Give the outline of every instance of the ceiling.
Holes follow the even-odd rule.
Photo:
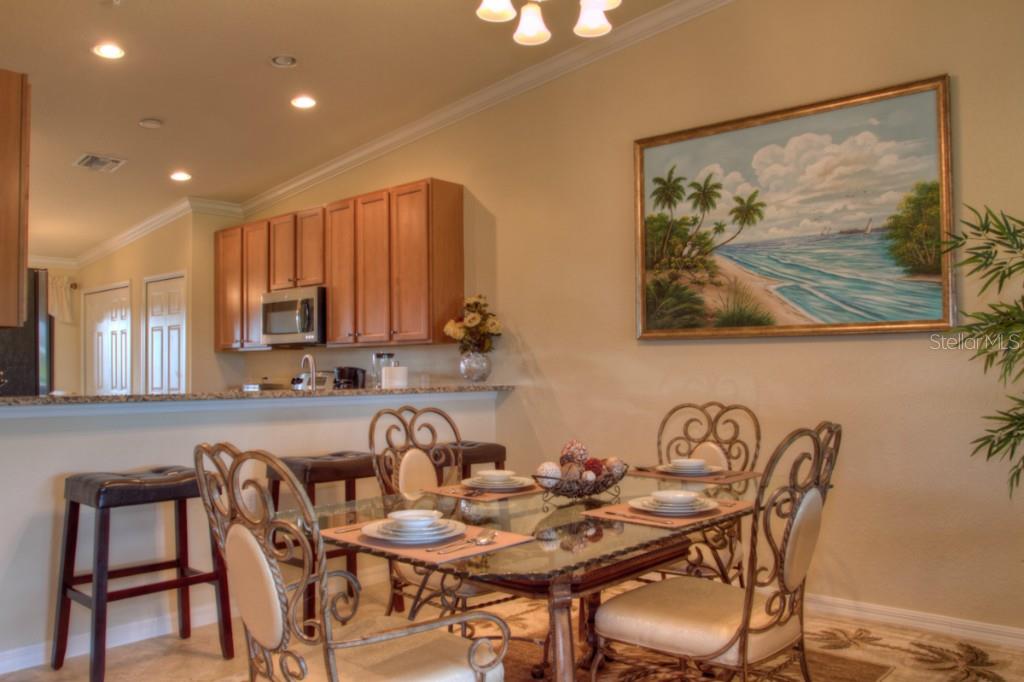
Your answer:
[[[29,74],[33,89],[31,156],[30,251],[35,256],[73,259],[189,195],[238,203],[502,79],[587,41],[571,33],[578,5],[574,0],[553,0],[543,5],[545,20],[555,36],[544,46],[525,48],[512,42],[513,24],[488,24],[475,18],[475,0],[33,0],[0,0],[0,67]],[[83,153],[109,154],[128,160],[120,170],[108,175],[72,166]],[[616,26],[667,4],[671,0],[627,0],[608,17]],[[89,50],[103,40],[117,41],[128,53],[119,62],[100,59]],[[299,92],[310,92],[320,103],[313,110],[297,111],[288,102]],[[272,68],[268,58],[279,53],[296,56],[300,63],[293,69]],[[179,167],[192,172],[193,181],[182,184],[169,181],[168,174]],[[156,131],[136,125],[143,117],[160,117],[165,125]]]

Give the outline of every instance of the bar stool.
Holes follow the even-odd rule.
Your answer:
[[[107,607],[110,602],[167,590],[177,590],[179,634],[181,638],[189,638],[191,629],[189,587],[209,582],[215,589],[218,614],[221,652],[224,658],[231,659],[234,654],[226,566],[211,536],[212,571],[203,573],[189,566],[186,500],[200,497],[194,469],[172,466],[125,473],[85,473],[68,476],[65,480],[65,496],[66,506],[57,590],[57,601],[51,664],[54,669],[62,668],[66,652],[72,600],[90,609],[92,618],[91,637],[90,682],[101,682],[104,678],[106,639]],[[176,553],[174,559],[115,569],[109,568],[110,530],[110,510],[115,508],[168,501],[175,502],[175,537]],[[92,506],[96,511],[92,573],[78,575],[74,573],[80,505]],[[113,579],[176,568],[177,578],[118,590],[108,590],[108,581]],[[92,595],[86,594],[75,586],[92,582]]]

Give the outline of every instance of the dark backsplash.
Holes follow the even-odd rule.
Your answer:
[[[4,371],[7,383],[0,388],[0,396],[14,396],[46,395],[51,390],[53,379],[52,359],[53,329],[52,321],[47,312],[47,271],[30,269],[28,273],[28,318],[24,326],[16,328],[0,328],[0,370]]]

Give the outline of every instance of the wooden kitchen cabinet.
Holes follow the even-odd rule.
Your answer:
[[[27,257],[30,109],[30,87],[26,75],[0,70],[0,327],[18,327],[25,323],[27,316]]]
[[[242,290],[243,276],[242,226],[219,231],[214,235],[215,287],[215,347],[219,350],[241,349],[243,330],[243,294]]]
[[[242,226],[242,304],[241,308],[243,330],[242,349],[262,349],[269,348],[262,343],[262,297],[269,289],[269,258],[270,230],[268,221],[259,221]]]
[[[333,344],[352,344],[356,342],[355,311],[356,280],[355,269],[355,221],[356,201],[351,199],[330,203],[325,210],[326,227],[325,231],[326,259],[327,342]]]
[[[321,207],[299,212],[296,217],[296,244],[295,248],[296,268],[296,280],[297,286],[310,286],[323,284],[325,280],[325,210]]]
[[[296,214],[288,214],[269,219],[270,244],[269,259],[269,290],[278,290],[296,287],[296,262],[295,257],[296,235]]]
[[[390,341],[390,296],[389,247],[390,232],[389,217],[390,211],[389,194],[386,190],[358,197],[355,201],[355,292],[356,342],[361,343],[380,344]]]

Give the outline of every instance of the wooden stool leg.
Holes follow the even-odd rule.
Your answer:
[[[280,509],[279,503],[280,495],[280,480],[276,479],[270,479],[270,487],[271,497],[275,512]]]
[[[217,579],[213,584],[215,591],[215,597],[217,604],[220,645],[223,658],[230,659],[234,658],[233,633],[229,593],[227,579],[227,572],[223,557],[211,532],[210,538],[212,563],[214,571],[217,575]]]
[[[71,585],[75,563],[80,505],[69,500],[66,504],[61,551],[61,560],[57,584],[57,601],[52,648],[51,665],[53,669],[60,669],[64,662],[67,645],[71,601],[67,594],[67,590]]]
[[[97,510],[95,526],[91,616],[91,641],[90,682],[102,682],[104,678],[107,617],[107,605],[110,529],[110,508],[102,508]]]
[[[188,576],[189,559],[188,552],[187,507],[187,499],[175,500],[176,561],[178,578],[184,578]],[[190,616],[190,589],[187,585],[177,589],[178,605],[179,637],[183,639],[189,638],[191,629]]]
[[[346,570],[354,576],[357,576],[358,562],[357,563],[358,552],[350,551],[346,556]],[[344,481],[344,494],[346,502],[350,502],[356,498],[356,481],[352,479]],[[350,584],[348,590],[350,596],[354,596],[354,586]]]
[[[310,620],[315,618],[316,598],[315,585],[309,584],[305,590],[303,610],[303,616],[305,620]],[[315,483],[307,483],[305,486],[306,492],[311,504],[315,507],[316,502]],[[312,636],[314,633],[314,628],[310,627],[305,630],[307,635]]]

